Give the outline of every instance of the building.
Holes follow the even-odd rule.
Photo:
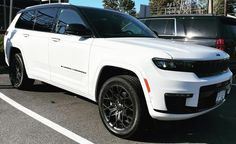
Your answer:
[[[148,5],[140,5],[140,8],[139,17],[150,17],[151,16],[150,11],[150,6]]]
[[[24,9],[26,7],[41,4],[46,3],[69,2],[69,0],[0,0],[0,31],[5,31],[9,25],[9,24],[19,10]],[[12,6],[12,8],[12,9],[9,8]],[[12,3],[12,5],[11,6],[11,1]]]

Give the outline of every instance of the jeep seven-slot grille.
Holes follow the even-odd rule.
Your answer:
[[[228,70],[229,66],[229,59],[222,59],[224,60],[220,60],[204,61],[199,61],[194,63],[194,67],[193,69],[195,74],[199,77],[204,77],[216,75],[225,71]]]

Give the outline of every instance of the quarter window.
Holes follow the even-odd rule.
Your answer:
[[[57,9],[55,8],[52,8],[48,9],[39,9],[37,12],[36,20],[35,24],[34,29],[35,30],[46,32],[51,32],[53,28],[54,20],[57,14]]]
[[[35,12],[33,11],[28,11],[23,13],[22,13],[16,24],[16,28],[20,28],[25,29],[32,30],[33,28],[35,16]]]
[[[67,25],[74,24],[80,24],[84,25],[84,24],[80,16],[76,11],[69,9],[63,9],[61,10],[60,11],[60,12],[57,22],[55,30],[55,32],[61,34],[65,34],[65,30]]]

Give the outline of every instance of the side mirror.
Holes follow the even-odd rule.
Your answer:
[[[92,37],[92,32],[87,28],[83,25],[81,24],[68,24],[66,27],[65,32],[66,34],[70,34],[80,36],[85,38],[89,38]]]

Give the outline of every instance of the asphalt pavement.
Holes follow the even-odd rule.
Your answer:
[[[151,128],[146,129],[138,136],[131,139],[122,139],[112,135],[106,130],[101,121],[99,115],[97,104],[91,101],[79,96],[55,87],[37,81],[31,89],[26,91],[14,89],[10,84],[9,79],[7,74],[0,74],[0,92],[17,103],[45,118],[83,138],[95,144],[130,144],[153,143],[201,143],[224,144],[231,144],[236,143],[236,86],[233,86],[230,96],[227,97],[227,101],[219,108],[209,113],[199,117],[188,120],[171,122],[165,122],[154,120]],[[0,144],[70,144],[77,143],[64,133],[60,133],[51,127],[49,127],[9,104],[0,98]]]

